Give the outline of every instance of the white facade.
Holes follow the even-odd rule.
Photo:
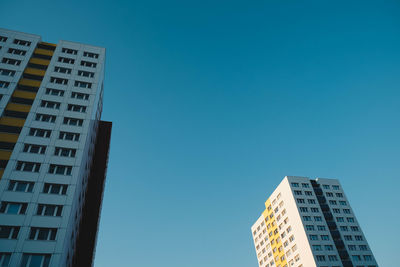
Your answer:
[[[321,179],[311,180],[305,177],[285,177],[266,202],[266,209],[251,228],[259,266],[264,267],[285,267],[289,266],[302,267],[338,267],[342,266],[367,267],[378,266],[364,236],[338,180],[334,179]]]
[[[0,253],[6,256],[10,259],[9,266],[70,266],[80,221],[84,196],[92,158],[98,123],[101,115],[102,107],[105,54],[104,48],[65,41],[59,41],[41,83],[19,136],[0,182],[0,199],[4,208],[0,215],[0,227],[9,226],[20,227],[16,237],[0,238]],[[14,77],[3,77],[0,73],[0,81],[11,81],[7,89],[1,89],[0,114],[4,117],[4,110],[20,78],[41,38],[37,36],[0,29],[0,36],[8,39],[0,43],[0,62],[5,58],[18,58],[23,62],[18,66],[0,63],[0,69],[16,70]],[[18,47],[27,51],[24,57],[8,53],[10,47]],[[13,43],[15,38],[32,42],[29,46],[19,46]],[[40,164],[37,170],[24,170],[25,165],[31,163]],[[48,131],[49,135],[36,134],[37,129]],[[14,210],[17,204],[27,210],[23,212]],[[66,58],[69,63],[62,62]],[[7,203],[16,204],[6,206]]]

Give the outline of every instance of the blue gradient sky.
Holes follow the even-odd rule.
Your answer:
[[[338,178],[342,183],[380,266],[394,266],[398,264],[400,166],[399,161],[400,141],[400,1],[326,1],[250,1],[216,0],[66,1],[33,1],[1,0],[0,5],[0,27],[42,35],[44,41],[55,42],[61,39],[99,45],[107,48],[104,119],[114,122],[109,167],[95,262],[95,267],[124,266],[153,267],[256,267],[257,263],[249,228],[263,210],[264,201],[285,175]]]

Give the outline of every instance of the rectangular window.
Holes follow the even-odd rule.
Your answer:
[[[352,241],[353,240],[351,235],[344,235],[344,239],[347,241]]]
[[[0,36],[0,42],[6,42],[8,38],[4,36]]]
[[[304,188],[308,188],[311,186],[307,183],[302,183],[302,187]]]
[[[363,241],[363,237],[360,235],[355,235],[355,240],[358,241]]]
[[[99,56],[100,55],[96,53],[86,52],[86,50],[83,54],[84,57],[88,57],[97,59]]]
[[[0,80],[0,88],[8,88],[10,84],[9,82],[3,81]]]
[[[67,74],[71,74],[72,70],[72,69],[69,68],[59,67],[56,66],[54,69],[54,72],[62,73]]]
[[[27,207],[27,203],[12,202],[2,201],[0,207],[0,213],[11,214],[25,214],[26,212]]]
[[[0,225],[0,239],[17,239],[20,228],[19,226],[12,226]]]
[[[330,185],[324,185],[326,184],[322,185],[324,189],[330,189]]]
[[[23,152],[29,153],[40,154],[45,154],[46,148],[46,146],[42,145],[28,144],[24,144]]]
[[[97,64],[97,63],[86,61],[81,61],[80,65],[83,66],[87,67],[96,68]]]
[[[32,192],[33,190],[34,184],[33,182],[19,181],[14,180],[10,180],[7,191],[24,192]]]
[[[340,209],[334,208],[333,211],[333,213],[335,213],[339,214],[340,213]]]
[[[11,65],[18,66],[20,65],[22,61],[20,60],[8,58],[5,57],[2,59],[2,63]]]
[[[343,196],[343,194],[341,193],[335,193],[336,197],[338,197],[342,198]]]
[[[313,199],[308,199],[308,203],[311,204],[316,204],[316,201]]]
[[[301,207],[299,208],[301,212],[308,212],[308,208],[306,207]]]
[[[327,228],[323,225],[318,225],[317,227],[319,231],[325,231],[326,229]]]
[[[359,231],[359,228],[356,226],[351,226],[351,230],[354,231]]]
[[[10,259],[11,257],[11,253],[8,253],[0,252],[0,266],[6,267],[9,266]]]
[[[43,193],[47,194],[51,194],[66,195],[67,190],[68,186],[69,185],[63,184],[57,184],[49,183],[45,183],[43,187]]]
[[[44,114],[37,113],[35,119],[37,121],[46,122],[55,123],[56,119],[56,116],[52,115]]]
[[[297,203],[301,204],[306,202],[305,201],[304,199],[303,199],[297,199]]]
[[[60,132],[59,137],[59,139],[64,140],[75,141],[79,141],[80,134],[79,133],[65,132]]]
[[[317,221],[322,221],[322,217],[320,216],[314,216],[314,220]]]
[[[365,245],[359,245],[359,249],[362,251],[367,251],[368,249],[369,248]]]
[[[63,207],[60,205],[41,204],[38,204],[36,215],[43,216],[58,216],[58,217],[62,215],[62,211]]]
[[[319,209],[317,208],[311,208],[311,212],[318,213],[319,211]]]
[[[17,161],[16,169],[17,171],[32,172],[39,172],[41,164],[36,162],[35,162]]]
[[[36,128],[31,128],[29,134],[31,136],[39,137],[50,138],[51,132],[51,130],[40,129]]]
[[[333,190],[340,190],[340,187],[338,185],[334,185],[332,186]]]
[[[329,261],[337,261],[338,259],[336,255],[329,255],[328,257]]]
[[[18,267],[49,267],[50,260],[51,256],[51,254],[36,254],[24,253],[22,258],[21,265]]]
[[[354,218],[352,217],[348,217],[347,220],[347,222],[353,222],[351,223],[355,222]]]
[[[343,209],[343,212],[346,214],[351,214],[351,213],[350,209]]]
[[[310,196],[312,196],[312,191],[305,191],[305,195]]]
[[[13,42],[15,44],[23,46],[30,46],[31,44],[31,42],[29,41],[22,40],[18,39],[14,39]]]
[[[303,216],[303,220],[306,221],[311,221],[311,216]]]
[[[344,218],[342,217],[338,217],[336,218],[337,222],[344,222]]]
[[[72,166],[61,165],[51,164],[50,164],[49,168],[48,173],[52,174],[67,175],[71,175],[72,171]]]
[[[312,225],[306,225],[306,230],[311,231],[315,230],[314,226]]]
[[[291,185],[293,187],[299,187],[299,183],[292,182]]]
[[[2,69],[0,69],[0,75],[6,76],[10,76],[12,77],[14,76],[16,72],[12,70]]]
[[[326,259],[324,255],[316,255],[317,261],[326,261]]]
[[[334,245],[326,245],[324,246],[325,250],[330,251],[332,251],[334,249],[333,246]]]
[[[348,227],[346,226],[340,226],[340,230],[343,231],[348,231]]]
[[[86,111],[86,106],[77,105],[73,104],[68,104],[68,108],[67,106],[68,111],[72,111],[76,112],[85,113]]]
[[[71,98],[86,100],[90,99],[89,98],[89,94],[80,93],[76,92],[72,92],[71,94]]]
[[[92,85],[92,83],[80,81],[75,81],[75,82],[74,86],[77,87],[91,89]]]
[[[44,100],[42,100],[40,105],[41,107],[55,109],[59,109],[61,104],[60,102],[56,102]]]
[[[340,205],[345,206],[347,205],[347,202],[345,201],[339,201]]]
[[[302,191],[298,190],[294,190],[294,194],[297,195],[302,195]]]
[[[69,64],[74,64],[75,60],[71,58],[61,57],[59,57],[58,60],[58,62]]]
[[[312,247],[314,251],[322,251],[322,246],[320,245],[313,245]]]
[[[79,119],[67,117],[64,117],[63,124],[74,126],[82,126],[83,124],[83,119]]]
[[[329,200],[329,203],[332,205],[337,205],[337,201],[335,200]]]
[[[329,197],[333,197],[333,193],[329,192],[326,192],[326,196]]]
[[[50,77],[50,82],[53,83],[57,84],[66,85],[68,84],[68,79],[54,77]]]
[[[26,51],[24,50],[12,48],[9,48],[8,51],[8,53],[16,55],[19,55],[24,56],[26,53]]]
[[[329,240],[329,236],[327,235],[321,235],[321,240]]]
[[[61,147],[56,147],[55,150],[54,154],[55,156],[70,157],[75,157],[76,153],[76,149],[65,148]]]
[[[94,73],[92,72],[78,70],[78,76],[93,78],[94,77]]]
[[[348,249],[351,251],[356,251],[357,249],[358,248],[354,245],[348,245]]]
[[[77,52],[79,51],[72,49],[66,48],[62,48],[62,53],[72,54],[73,55],[77,55]]]
[[[64,96],[64,92],[63,90],[48,88],[46,88],[45,94],[49,95],[58,96]]]
[[[53,241],[56,239],[57,229],[58,228],[47,228],[31,227],[29,238],[31,240],[38,240]]]

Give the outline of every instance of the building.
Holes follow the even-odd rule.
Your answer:
[[[91,266],[96,239],[107,163],[112,123],[101,121],[105,56],[105,48],[61,40],[56,44],[43,42],[40,36],[0,29],[0,223],[0,266],[42,267],[51,266]]]
[[[338,180],[319,178],[313,180],[303,177],[285,177],[265,203],[266,209],[251,228],[258,261],[260,267],[317,267],[378,267],[376,261],[344,192]]]

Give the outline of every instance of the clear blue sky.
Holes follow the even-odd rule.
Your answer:
[[[264,201],[285,175],[338,178],[342,183],[380,266],[398,266],[400,162],[400,1],[395,1],[296,1],[179,0],[101,1],[32,1],[2,0],[0,4],[0,27],[42,35],[44,41],[54,42],[63,39],[107,47],[104,118],[114,122],[110,159],[95,261],[95,267],[124,266],[151,267],[256,267],[257,263],[249,228],[263,210]]]

